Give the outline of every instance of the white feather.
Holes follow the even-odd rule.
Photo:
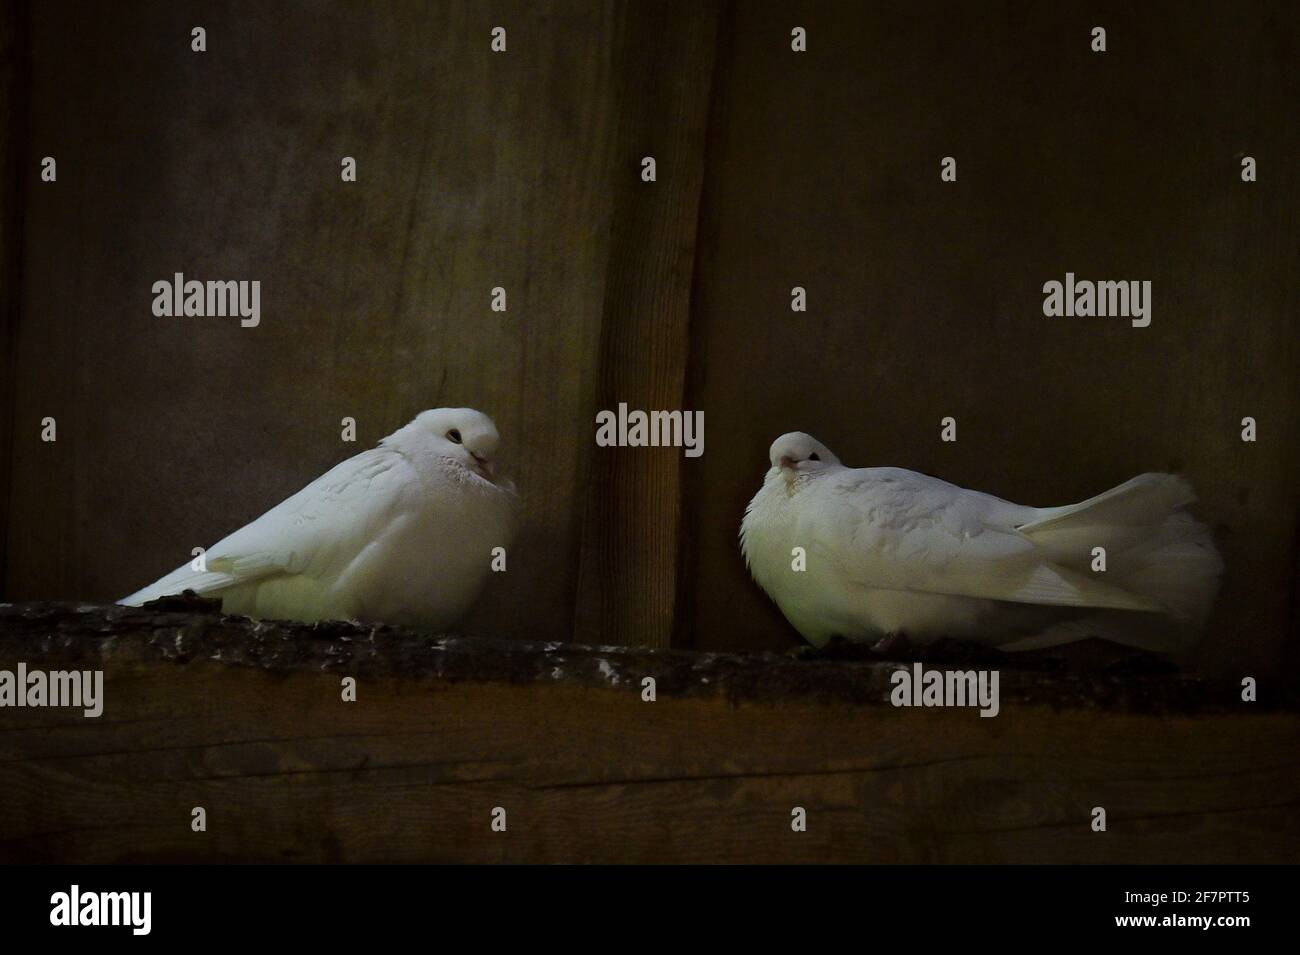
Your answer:
[[[1187,482],[1172,475],[1146,474],[1079,504],[1047,509],[1019,505],[917,473],[894,468],[849,469],[810,435],[794,433],[778,438],[771,448],[772,468],[747,510],[741,529],[741,548],[756,580],[808,640],[818,646],[836,635],[859,641],[899,632],[920,643],[946,636],[978,640],[1023,649],[1096,635],[1136,645],[1170,650],[1182,645],[1207,614],[1222,566],[1207,530],[1180,509],[1195,499]],[[1106,572],[1091,570],[1094,547],[1107,549]],[[804,548],[806,569],[797,569],[793,548]]]
[[[188,590],[222,599],[224,612],[294,620],[351,619],[442,629],[464,614],[476,597],[490,568],[493,547],[508,547],[513,527],[514,491],[493,481],[487,462],[499,440],[491,420],[473,409],[439,409],[426,412],[373,448],[344,461],[255,520],[217,542],[205,552],[206,569],[195,572],[190,562],[119,602],[136,606],[155,598]]]

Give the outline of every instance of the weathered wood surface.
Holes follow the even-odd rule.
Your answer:
[[[13,0],[0,6],[0,593],[6,577],[6,541],[10,518],[10,490],[12,481],[14,384],[17,356],[17,331],[22,268],[23,184],[35,170],[28,166],[26,152],[30,64],[26,41],[28,29],[28,0]]]
[[[621,104],[613,191],[613,230],[605,290],[596,407],[612,411],[624,402],[634,410],[684,409],[689,342],[690,299],[699,205],[705,162],[704,149],[721,6],[719,0],[688,0],[669,4],[633,3],[622,9]],[[614,448],[598,448],[592,460],[592,479],[586,491],[582,550],[574,633],[580,641],[600,638],[620,644],[663,648],[672,645],[679,602],[690,581],[678,579],[682,544],[683,468],[690,466],[679,448]],[[648,155],[656,160],[656,181],[642,181],[641,162]]]
[[[0,708],[0,861],[283,861],[1172,862],[1297,861],[1300,831],[1300,716],[1294,708],[1239,703],[1234,686],[1165,674],[1024,672],[1002,665],[1002,715],[984,720],[972,710],[895,709],[886,702],[892,664],[800,661],[772,655],[729,655],[445,638],[336,624],[317,627],[262,623],[186,609],[129,610],[63,605],[0,605],[0,667],[103,668],[106,709],[97,721],[66,710]],[[792,833],[789,814],[796,805],[808,811],[808,831]],[[340,679],[358,678],[358,702],[341,702]],[[1108,809],[1108,832],[1090,831],[1093,806]],[[190,831],[194,806],[208,810],[208,832]],[[656,677],[658,701],[642,702],[641,679]],[[507,832],[490,830],[491,811],[506,808]]]

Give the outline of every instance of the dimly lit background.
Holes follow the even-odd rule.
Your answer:
[[[430,406],[468,404],[494,416],[527,510],[524,533],[464,629],[525,637],[719,649],[784,649],[799,638],[747,576],[735,540],[744,505],[760,485],[771,439],[794,428],[815,434],[849,464],[911,467],[1028,505],[1081,500],[1145,470],[1179,470],[1192,480],[1227,561],[1224,592],[1192,665],[1251,674],[1297,672],[1297,195],[1298,11],[1293,3],[398,3],[84,3],[19,0],[0,8],[0,145],[6,188],[0,195],[0,502],[3,599],[115,599],[151,581]],[[594,414],[618,404],[705,411],[705,453],[595,447]],[[1124,319],[1044,318],[1041,286],[1070,270],[1081,279],[1152,280],[1152,325],[1136,330]],[[178,272],[189,278],[262,281],[262,325],[244,330],[236,318],[154,318],[151,285]],[[941,417],[958,419],[957,443],[939,441]],[[808,312],[790,312],[791,287],[807,288]],[[792,27],[808,29],[808,53],[790,51]],[[507,28],[508,52],[489,51],[492,27]],[[342,417],[357,419],[358,444],[340,441]],[[942,157],[957,159],[958,182],[940,182]],[[1107,53],[1090,51],[1092,27],[1107,28]],[[356,157],[358,182],[340,181],[342,157]],[[57,159],[58,182],[40,181],[42,157]],[[1258,420],[1258,442],[1241,442],[1242,417]],[[492,287],[507,289],[508,312],[489,309]],[[40,442],[43,417],[57,419],[58,442]],[[1258,182],[1241,182],[1240,160],[1257,159]],[[640,181],[645,155],[657,158],[658,182]],[[207,29],[207,53],[189,49],[194,26]]]

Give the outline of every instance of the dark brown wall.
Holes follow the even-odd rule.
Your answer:
[[[693,618],[696,645],[711,649],[789,644],[789,627],[746,579],[734,540],[745,503],[761,484],[769,442],[787,430],[805,430],[824,440],[850,466],[893,465],[920,470],[1025,503],[1047,505],[1082,499],[1148,469],[1186,472],[1202,497],[1198,512],[1217,528],[1228,566],[1226,588],[1200,660],[1262,669],[1277,664],[1287,639],[1295,577],[1297,393],[1297,138],[1296,19],[1290,5],[1110,7],[1094,14],[1056,4],[808,6],[806,16],[765,5],[738,4],[720,79],[705,190],[690,401],[707,410],[709,443],[690,490],[698,581]],[[1143,330],[1117,319],[1044,318],[1041,285],[1070,271],[1092,279],[1151,279],[1154,320]],[[810,29],[809,54],[795,57],[781,38],[795,22]],[[1257,157],[1261,179],[1247,186],[1238,177],[1241,154]],[[1092,25],[1108,27],[1108,53],[1093,54],[1087,42]],[[1240,441],[1240,419],[1249,414],[1260,422],[1258,443]],[[790,288],[808,288],[809,313],[790,313]],[[958,182],[939,181],[943,156],[957,157]],[[958,420],[958,442],[940,442],[940,418]]]
[[[791,428],[812,431],[852,465],[899,464],[1035,505],[1078,500],[1146,469],[1178,469],[1194,480],[1229,561],[1226,589],[1199,662],[1265,669],[1281,661],[1296,592],[1296,174],[1297,28],[1290,4],[1124,6],[609,3],[434,4],[37,4],[31,12],[31,130],[26,139],[21,301],[4,593],[10,598],[112,598],[147,582],[430,405],[467,403],[495,415],[529,515],[510,568],[466,627],[551,638],[601,639],[710,648],[780,648],[797,639],[745,574],[734,539],[745,502],[759,486],[770,440]],[[705,410],[706,454],[697,461],[672,451],[593,448],[593,413],[616,402]],[[262,279],[263,325],[247,331],[232,320],[153,318],[149,285],[180,270],[195,277]],[[1070,271],[1092,278],[1153,280],[1154,322],[1043,318],[1041,285]],[[657,155],[661,181],[639,183],[639,159]],[[1259,160],[1260,182],[1239,182],[1240,155]],[[490,54],[488,31],[507,27],[511,52]],[[41,156],[58,157],[59,182],[38,181]],[[339,182],[341,156],[358,158],[360,182]],[[791,286],[808,288],[809,313],[789,312]],[[789,52],[789,29],[809,29],[809,53]],[[1108,28],[1109,52],[1088,51],[1091,26]],[[338,440],[343,415],[358,418],[358,445]],[[943,415],[959,419],[957,444],[938,441]],[[208,28],[208,54],[189,52],[193,25]],[[38,441],[42,416],[58,418],[59,442]],[[1238,440],[1243,415],[1259,419],[1258,443]],[[505,317],[487,308],[494,285],[510,293]],[[957,157],[959,182],[940,183],[939,160]]]
[[[29,28],[27,3],[15,1],[0,8],[0,130],[3,134],[0,138],[0,594],[6,574],[5,528],[9,525],[8,512],[13,465],[13,439],[17,329],[20,306],[23,218],[22,198],[27,165],[26,148],[30,71],[28,43]]]

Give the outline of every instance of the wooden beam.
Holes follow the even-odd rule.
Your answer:
[[[899,709],[887,704],[894,664],[799,661],[769,654],[732,655],[445,638],[341,624],[314,627],[232,618],[187,607],[142,609],[0,604],[0,668],[103,669],[106,707],[98,720],[67,709],[0,708],[0,862],[248,861],[377,862],[1297,862],[1300,853],[1300,779],[1294,771],[1300,716],[1294,707],[1240,704],[1235,686],[1168,674],[1068,673],[1001,667],[1001,714],[986,720],[970,709]],[[346,675],[357,678],[357,702],[343,702],[339,686]],[[1092,807],[1107,808],[1107,832],[1091,831]],[[807,832],[790,829],[795,806],[808,811]],[[207,812],[207,832],[191,831],[191,810]],[[506,832],[490,828],[496,807],[506,810]],[[644,678],[656,680],[656,701],[643,700]]]
[[[621,83],[619,123],[611,185],[615,197],[601,336],[596,410],[616,410],[620,401],[640,410],[673,410],[682,408],[688,355],[690,296],[720,4],[689,0],[666,4],[627,4],[621,7],[622,53],[616,71]],[[602,639],[626,645],[665,647],[671,645],[679,587],[677,572],[682,537],[681,510],[683,451],[675,448],[597,448],[585,511],[575,628],[578,640]],[[656,180],[642,181],[643,158],[656,160]]]

